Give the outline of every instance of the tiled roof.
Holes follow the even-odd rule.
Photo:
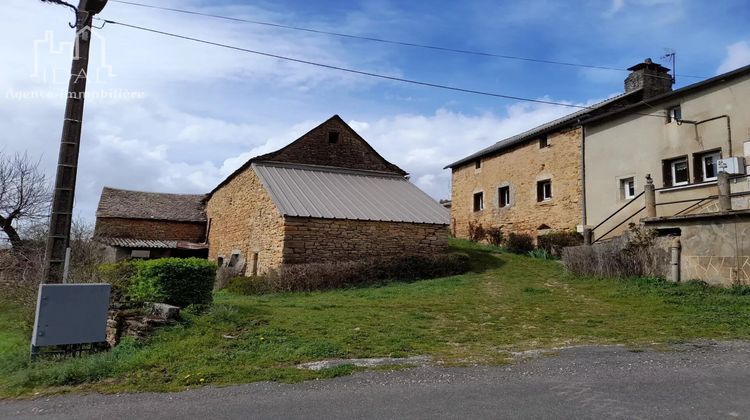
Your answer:
[[[156,193],[123,190],[105,187],[102,192],[96,216],[102,218],[118,218],[141,219],[195,222],[206,222],[205,205],[205,195],[192,195]]]
[[[531,129],[500,141],[488,147],[459,160],[448,165],[443,169],[452,168],[474,161],[478,158],[497,152],[559,128],[572,124],[576,124],[578,120],[588,116],[594,112],[600,110],[618,101],[641,93],[640,89],[618,95],[593,105]]]
[[[449,211],[402,176],[384,173],[305,165],[274,164],[268,163],[253,163],[252,167],[260,179],[281,214],[285,216],[310,217],[320,218],[442,224],[449,224]]]

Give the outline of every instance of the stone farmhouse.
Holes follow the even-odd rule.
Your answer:
[[[156,193],[122,190],[105,187],[102,192],[96,215],[95,239],[106,249],[106,260],[112,262],[128,258],[201,257],[207,257],[206,232],[205,195],[185,195]]]
[[[486,227],[502,227],[505,232],[525,233],[535,237],[553,230],[581,230],[585,219],[585,207],[583,199],[584,173],[582,164],[585,133],[582,124],[584,120],[635,104],[671,90],[672,80],[666,68],[647,60],[630,68],[631,73],[625,81],[625,93],[501,141],[448,165],[452,172],[451,229],[456,237],[468,238],[470,223]]]
[[[206,196],[174,196],[176,201],[194,197],[202,204],[202,239],[208,250],[208,257],[222,266],[234,268],[247,275],[261,273],[284,264],[339,261],[410,254],[430,254],[447,251],[449,211],[411,183],[406,172],[383,158],[360,136],[338,116],[334,116],[280,150],[251,159],[228,177]],[[105,212],[97,216],[97,230],[102,222],[102,232],[107,222]],[[177,236],[172,231],[159,239]]]

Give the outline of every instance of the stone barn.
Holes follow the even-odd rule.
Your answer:
[[[128,258],[198,257],[205,258],[209,252],[206,242],[206,232],[205,195],[190,195],[155,193],[123,190],[105,187],[102,192],[96,215],[95,240],[106,247],[106,261],[113,262]]]
[[[384,159],[360,136],[338,116],[334,116],[295,141],[280,150],[251,159],[217,186],[208,196],[207,203],[209,258],[224,266],[234,267],[249,276],[285,264],[324,262],[413,254],[429,254],[447,251],[449,211],[410,182],[405,171]]]

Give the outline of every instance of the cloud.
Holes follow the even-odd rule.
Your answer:
[[[724,73],[746,65],[750,64],[750,43],[747,41],[740,41],[730,45],[726,49],[727,55],[718,68],[716,72],[718,74]]]

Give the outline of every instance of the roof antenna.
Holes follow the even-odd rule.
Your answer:
[[[666,59],[671,63],[672,77],[671,75],[672,80],[672,84],[676,84],[676,51],[670,48],[664,48],[665,54],[660,59]]]

